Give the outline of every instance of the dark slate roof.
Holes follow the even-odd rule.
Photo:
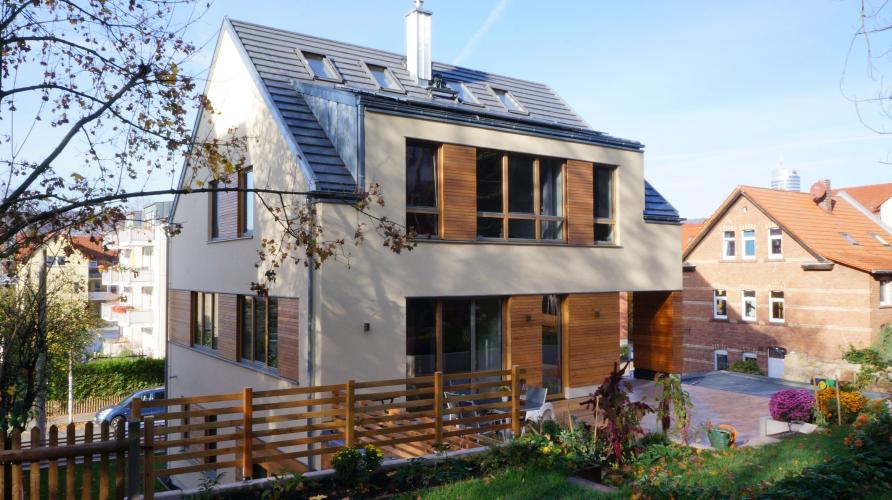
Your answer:
[[[434,62],[432,68],[434,75],[440,75],[446,80],[463,82],[478,101],[479,105],[458,102],[447,96],[429,93],[428,89],[415,83],[406,69],[403,55],[291,32],[240,21],[228,20],[304,154],[315,177],[316,189],[324,191],[353,191],[355,181],[300,93],[296,91],[293,81],[336,88],[368,96],[372,102],[389,101],[390,105],[399,105],[413,113],[424,107],[435,107],[461,122],[461,115],[471,116],[464,120],[479,120],[480,124],[529,132],[532,128],[560,130],[562,137],[636,150],[644,148],[639,142],[616,138],[594,130],[578,115],[547,85]],[[314,79],[297,54],[297,50],[322,54],[330,58],[344,80],[340,83]],[[363,66],[363,62],[388,67],[406,91],[398,93],[379,89]],[[509,91],[527,112],[522,114],[507,111],[492,91],[493,87]]]
[[[645,180],[644,187],[645,200],[644,219],[650,222],[679,224],[683,221],[678,212],[650,183]]]

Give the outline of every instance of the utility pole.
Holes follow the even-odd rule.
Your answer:
[[[41,257],[38,288],[38,333],[36,347],[38,351],[38,355],[36,367],[36,378],[37,388],[35,398],[36,424],[39,430],[41,442],[45,439],[46,431],[46,389],[47,339],[47,253],[45,245],[41,252]]]

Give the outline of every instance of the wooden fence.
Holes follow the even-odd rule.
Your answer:
[[[117,404],[128,395],[120,395],[122,396],[99,397],[82,399],[73,401],[73,414],[94,413],[106,406],[111,406]],[[68,402],[65,400],[50,400],[46,402],[46,414],[48,418],[67,415],[68,413]]]

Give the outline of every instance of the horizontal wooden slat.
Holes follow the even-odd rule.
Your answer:
[[[420,377],[416,377],[407,379],[394,379],[360,382],[356,382],[355,387],[357,389],[386,387],[399,386],[403,386],[432,383],[434,378],[433,376],[424,376]]]
[[[389,415],[376,415],[372,416],[364,415],[358,415],[356,419],[357,424],[377,423],[398,421],[403,420],[414,420],[420,418],[429,418],[435,415],[433,410],[427,410],[429,411],[415,412],[406,412]]]
[[[236,467],[241,465],[241,461],[237,460],[231,460],[233,461],[218,462],[214,462],[189,466],[166,469],[159,469],[154,472],[154,476],[162,477],[200,472],[212,470],[217,470],[232,467]]]
[[[499,409],[511,408],[511,401],[507,402],[500,402],[481,404],[464,407],[452,408],[447,408],[442,410],[442,414],[445,415],[467,413],[475,411]]]
[[[356,401],[376,400],[390,399],[402,397],[407,397],[427,395],[433,396],[433,388],[409,390],[394,391],[375,393],[370,393],[364,394],[358,393],[354,396]]]
[[[343,422],[327,422],[325,423],[318,423],[296,426],[281,427],[275,428],[256,430],[256,429],[251,433],[255,437],[263,437],[299,433],[322,430],[342,428],[344,426]]]
[[[174,420],[186,418],[205,416],[215,416],[231,414],[241,414],[243,410],[241,406],[237,407],[230,407],[207,409],[171,412],[157,414],[151,415],[157,420]]]
[[[335,409],[330,409],[306,412],[286,414],[271,415],[253,418],[252,422],[256,425],[257,424],[278,422],[296,420],[304,420],[310,418],[315,418],[329,416],[342,415],[345,411],[340,408],[333,408]]]
[[[346,384],[335,384],[333,385],[298,387],[294,387],[283,389],[278,389],[257,391],[253,393],[254,399],[294,395],[322,393],[346,390]]]
[[[431,441],[435,439],[435,434],[422,434],[424,435],[412,436],[383,440],[367,440],[368,443],[373,444],[377,447],[381,447],[390,446],[398,444],[405,444],[410,443]]]
[[[491,370],[487,371],[471,372],[445,374],[443,376],[443,381],[456,380],[463,380],[465,379],[470,380],[501,376],[506,376],[511,374],[511,370]]]
[[[510,391],[499,391],[495,392],[491,392],[475,394],[459,395],[450,395],[446,398],[446,402],[469,401],[477,400],[496,399],[503,397],[510,397],[511,393]]]
[[[481,434],[510,428],[512,423],[504,423],[502,424],[496,424],[479,428],[469,428],[453,431],[443,432],[443,438],[463,436],[473,434]]]
[[[367,436],[384,435],[412,431],[431,429],[435,428],[435,422],[433,421],[426,422],[417,424],[401,425],[393,427],[386,427],[363,430],[359,430],[355,432],[356,437]]]
[[[235,454],[241,450],[241,446],[232,446],[230,447],[209,449],[197,451],[192,451],[173,454],[160,455],[154,458],[157,462],[165,463],[182,460],[188,460],[197,458],[213,457],[230,454]]]
[[[336,403],[342,403],[344,398],[334,397],[330,398],[324,398],[305,400],[297,400],[269,403],[252,404],[252,408],[254,412],[265,411],[279,409],[284,409],[328,405]]]
[[[297,446],[329,441],[342,440],[344,439],[344,433],[339,434],[324,435],[299,438],[295,438],[286,440],[272,441],[268,441],[261,443],[255,443],[252,447],[253,451],[275,449],[292,446]]]
[[[220,421],[206,422],[191,424],[185,424],[173,426],[161,427],[156,427],[154,431],[156,435],[165,435],[193,431],[217,429],[228,427],[236,427],[242,424],[242,419],[230,419]]]
[[[254,464],[273,463],[285,460],[316,455],[332,454],[343,448],[340,446],[336,446],[334,447],[323,448],[317,449],[305,450],[293,452],[277,454],[266,459],[266,457],[263,458],[257,457],[251,462]]]
[[[228,434],[202,436],[198,436],[181,439],[164,441],[156,441],[153,445],[157,448],[164,448],[185,447],[196,444],[216,443],[228,441],[235,441],[242,438],[242,433],[230,433]]]
[[[170,406],[186,404],[194,404],[211,402],[232,401],[240,401],[242,396],[241,393],[230,393],[226,394],[217,394],[183,397],[146,401],[141,402],[141,407],[145,408],[165,406]]]

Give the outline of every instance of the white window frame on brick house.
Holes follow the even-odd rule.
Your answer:
[[[753,290],[742,290],[742,297],[741,320],[748,322],[753,322],[757,321],[757,305],[756,292]],[[754,315],[752,316],[747,316],[747,304],[751,302],[753,307],[752,307]]]
[[[744,260],[756,260],[756,231],[753,229],[746,229],[741,231],[741,242],[742,240],[741,248],[742,252],[741,257]],[[752,253],[750,254],[747,253],[747,243],[751,241],[752,243]]]
[[[722,238],[722,256],[723,260],[732,260],[736,259],[736,233],[733,231],[723,231]]]
[[[769,292],[769,321],[772,323],[785,323],[785,311],[784,302],[785,298],[784,291],[774,290]],[[780,309],[781,317],[777,318],[775,315],[774,306],[776,303],[780,303]]]
[[[743,352],[742,355],[742,360],[745,361],[749,359],[752,359],[753,361],[757,361],[757,354],[754,352]]]
[[[888,279],[880,280],[879,287],[879,305],[885,307],[892,306],[892,280]]]
[[[783,259],[783,231],[779,228],[769,228],[768,233],[768,259]],[[776,253],[774,251],[774,241],[780,242],[779,243],[780,252]]]
[[[720,355],[724,355],[726,360],[726,365],[730,366],[730,361],[728,358],[728,354],[727,350],[714,350],[714,368],[717,372],[719,370],[718,365],[718,358]]]
[[[713,290],[713,319],[720,320],[728,320],[727,290],[717,290]],[[724,315],[718,314],[718,306],[719,302],[724,302]]]

